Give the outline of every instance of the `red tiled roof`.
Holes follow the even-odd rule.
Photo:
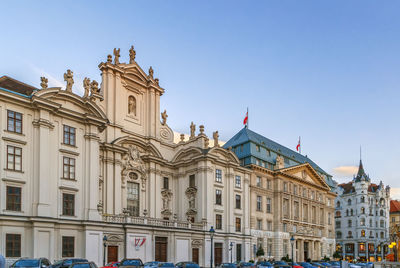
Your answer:
[[[400,210],[400,201],[396,200],[391,200],[390,203],[390,213],[395,212],[399,212]]]
[[[337,185],[345,190],[344,191],[343,193],[345,194],[349,193],[354,192],[354,190],[353,183],[351,182],[347,183],[344,183]]]

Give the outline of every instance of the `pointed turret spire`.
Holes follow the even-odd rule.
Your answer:
[[[356,181],[365,180],[369,181],[369,177],[366,174],[363,167],[362,161],[360,158],[360,161],[357,175],[355,179]]]

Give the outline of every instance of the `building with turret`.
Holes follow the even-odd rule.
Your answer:
[[[389,242],[389,217],[390,195],[390,187],[383,184],[382,181],[378,184],[372,183],[370,177],[365,173],[361,159],[360,162],[357,175],[348,183],[339,184],[336,190],[337,196],[335,203],[335,221],[337,248],[342,255],[349,260],[355,259],[362,260],[381,260],[382,256],[387,252],[387,246]]]

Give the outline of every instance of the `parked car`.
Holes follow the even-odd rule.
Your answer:
[[[299,265],[305,268],[318,268],[318,267],[311,264],[307,262],[302,262],[298,263],[301,264]]]
[[[259,261],[261,262],[257,262],[257,265],[256,263],[257,268],[272,268],[274,267],[272,263],[271,262],[263,261]]]
[[[159,262],[157,266],[158,267],[162,267],[166,268],[169,267],[167,268],[175,267],[175,265],[173,263],[169,262]]]
[[[332,262],[328,262],[330,263],[332,268],[340,268],[340,262],[338,261],[330,261]]]
[[[242,267],[255,267],[255,264],[250,262],[242,262],[244,261],[238,263],[240,264],[237,266]]]
[[[301,265],[295,262],[293,264],[293,268],[303,268]],[[292,267],[292,263],[290,262],[287,264],[291,267]]]
[[[51,268],[68,268],[71,264],[79,262],[88,262],[88,260],[87,259],[79,258],[70,258],[66,259],[62,259],[57,261],[51,265]]]
[[[109,263],[108,263],[104,266],[100,268],[114,268],[118,267],[118,266],[120,262],[111,262]]]
[[[200,268],[200,267],[197,263],[188,261],[184,262],[180,262],[175,264],[175,267],[178,268]]]
[[[72,263],[69,267],[70,268],[98,268],[96,264],[93,262],[74,262],[76,263]]]
[[[234,263],[222,263],[217,267],[222,268],[235,268],[238,266]]]
[[[148,262],[144,263],[144,268],[154,268],[158,266],[159,262],[157,261],[150,261],[152,262]]]
[[[331,268],[332,266],[330,263],[326,262],[320,262],[321,265],[323,265],[323,267],[327,267]]]
[[[118,267],[131,268],[136,268],[140,267],[143,268],[144,266],[142,260],[137,258],[133,258],[131,259],[125,259],[121,260],[120,265],[119,263]]]
[[[351,268],[363,268],[361,265],[357,264],[355,264],[349,263],[348,267]]]
[[[44,258],[20,258],[11,265],[10,267],[26,267],[39,268],[50,267],[51,265],[50,261],[48,259]]]

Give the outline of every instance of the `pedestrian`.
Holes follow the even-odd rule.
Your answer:
[[[0,268],[5,268],[5,259],[3,255],[1,253],[0,255]]]

